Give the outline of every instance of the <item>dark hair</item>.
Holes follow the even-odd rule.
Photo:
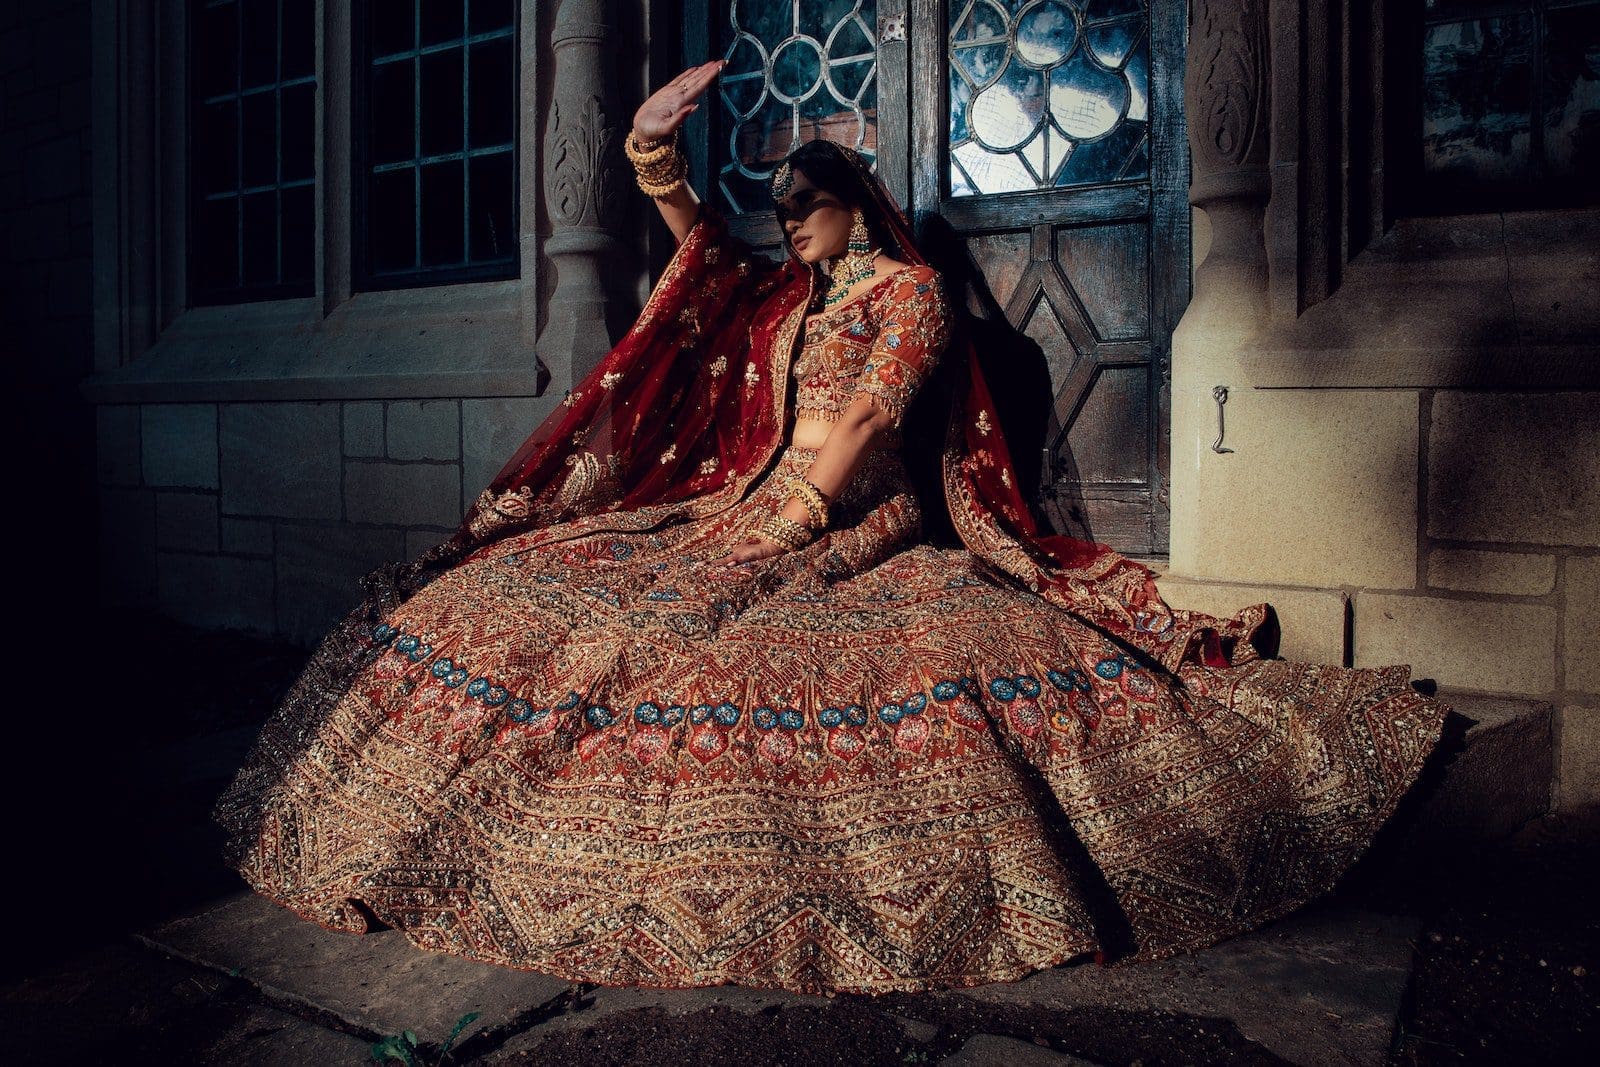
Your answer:
[[[803,172],[813,185],[836,196],[850,208],[861,207],[872,244],[897,257],[901,253],[881,212],[876,199],[853,162],[846,155],[847,150],[823,137],[805,142],[792,151],[778,164],[787,163],[793,168]]]

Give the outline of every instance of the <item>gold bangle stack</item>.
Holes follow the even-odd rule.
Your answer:
[[[661,141],[640,143],[631,129],[624,139],[624,151],[635,167],[637,184],[645,194],[654,198],[666,197],[683,185],[687,170],[687,159],[678,149],[678,131],[674,130],[672,136]]]
[[[826,527],[829,520],[827,499],[818,487],[803,477],[796,476],[791,478],[789,483],[794,491],[794,495],[800,499],[806,508],[812,529],[821,529]]]
[[[790,550],[796,550],[805,546],[812,538],[812,533],[806,526],[775,512],[749,531],[754,535],[768,539]]]

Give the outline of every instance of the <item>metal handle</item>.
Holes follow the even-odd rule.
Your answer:
[[[1223,454],[1235,452],[1232,448],[1223,447],[1222,443],[1225,435],[1224,406],[1227,401],[1229,392],[1228,387],[1221,385],[1213,387],[1212,394],[1217,406],[1218,434],[1216,440],[1211,447],[1215,453]]]

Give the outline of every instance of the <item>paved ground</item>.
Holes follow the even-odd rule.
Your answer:
[[[1565,1063],[1592,1053],[1600,1013],[1593,969],[1600,964],[1600,926],[1587,873],[1598,866],[1597,819],[1539,820],[1509,840],[1433,857],[1383,841],[1331,897],[1277,924],[1191,956],[1137,968],[1061,967],[1011,983],[926,995],[807,997],[730,987],[686,992],[583,986],[417,950],[393,930],[357,937],[323,930],[248,892],[216,862],[219,834],[204,817],[261,720],[303,661],[302,650],[240,635],[199,633],[148,618],[107,620],[105,631],[118,637],[102,668],[112,681],[160,680],[160,700],[148,706],[117,705],[87,733],[69,733],[49,718],[34,735],[35,752],[75,754],[71,781],[55,769],[20,792],[37,805],[41,863],[54,877],[18,888],[0,1006],[11,1057],[30,1063],[371,1063],[374,1044],[414,1034],[417,1063],[440,1063],[440,1043],[470,1013],[446,1062],[627,1064],[684,1058],[707,1064],[1048,1064],[1283,1063],[1306,1064]]]

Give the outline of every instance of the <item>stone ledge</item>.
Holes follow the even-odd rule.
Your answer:
[[[1260,388],[1443,388],[1523,391],[1600,389],[1600,300],[1593,282],[1600,277],[1600,210],[1573,209],[1400,219],[1349,264],[1339,290],[1296,317],[1277,321],[1241,349],[1240,359],[1251,385]]]
[[[1378,348],[1357,351],[1317,347],[1278,347],[1269,340],[1241,352],[1240,360],[1252,386],[1259,389],[1368,388],[1444,388],[1527,392],[1551,390],[1600,391],[1600,345],[1418,348]]]
[[[524,335],[521,320],[507,306],[505,293],[485,291],[471,297],[474,286],[452,286],[434,291],[362,294],[320,321],[304,302],[269,302],[262,305],[190,309],[163,333],[155,345],[132,362],[88,377],[79,387],[85,398],[95,404],[260,400],[536,396],[548,389],[552,376]],[[453,293],[469,293],[456,308],[440,303]]]
[[[1438,698],[1454,710],[1445,732],[1459,738],[1459,750],[1439,764],[1431,766],[1409,800],[1402,851],[1424,853],[1454,842],[1503,838],[1551,809],[1554,760],[1553,706],[1547,702],[1440,692]]]

